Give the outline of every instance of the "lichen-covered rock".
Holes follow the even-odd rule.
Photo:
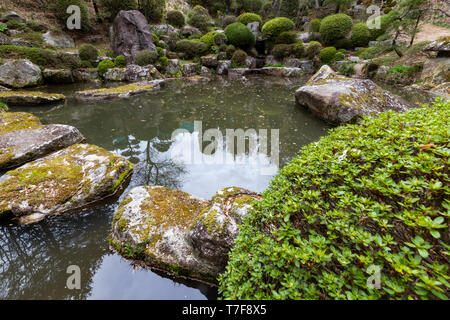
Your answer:
[[[210,68],[214,68],[217,67],[218,63],[218,59],[217,55],[207,55],[209,56],[205,56],[201,57],[201,64],[206,67]]]
[[[231,79],[237,80],[245,78],[246,73],[247,75],[250,69],[246,68],[230,68],[228,71],[228,77]]]
[[[155,80],[153,81],[147,81],[139,82],[117,87],[111,88],[90,89],[90,90],[79,91],[75,93],[75,98],[79,101],[85,102],[96,101],[103,101],[108,100],[128,98],[135,95],[146,93],[159,90],[161,86],[159,85],[164,81],[160,80]]]
[[[75,128],[70,126],[53,124],[49,125],[42,125],[38,119],[29,113],[7,113],[0,114],[0,170],[16,167],[25,163],[80,142],[84,140],[83,135]]]
[[[9,61],[0,66],[0,84],[9,87],[16,88],[20,88],[38,85],[42,82],[42,76],[41,69],[30,61],[23,59],[21,60],[17,60]]]
[[[44,82],[49,83],[55,84],[72,83],[74,82],[74,78],[72,74],[72,71],[68,69],[49,69],[47,68],[42,71]]]
[[[15,217],[21,217],[33,214],[54,215],[81,208],[112,195],[116,192],[132,171],[132,165],[125,159],[96,146],[85,144],[76,144],[40,159],[28,163],[14,170],[6,172],[0,179],[0,217],[11,214]]]
[[[424,87],[432,88],[436,86],[446,82],[450,82],[450,58],[437,58],[428,60],[424,63],[423,70],[421,76],[421,80]]]
[[[95,68],[83,68],[81,69],[75,69],[72,74],[76,81],[81,82],[86,81],[90,81],[94,80],[98,78],[98,70]]]
[[[446,56],[450,56],[450,36],[440,37],[439,39],[432,42],[425,48],[425,51],[435,51],[439,54],[437,55],[442,57]]]
[[[21,23],[25,23],[25,19],[20,15],[14,11],[7,11],[1,15],[0,20],[1,22],[14,21]]]
[[[131,82],[146,81],[151,80],[162,79],[163,77],[159,71],[152,65],[145,66],[141,66],[133,64],[129,64],[126,69],[125,76],[125,80]]]
[[[175,75],[179,73],[180,73],[181,69],[180,65],[180,61],[177,59],[170,59],[168,60],[168,64],[166,67],[166,73],[169,75]]]
[[[53,46],[57,48],[65,49],[66,48],[73,48],[75,45],[74,40],[69,36],[63,33],[58,33],[51,31],[47,31],[47,32],[43,34],[43,38],[44,42]]]
[[[0,102],[6,103],[6,104],[11,106],[16,105],[37,105],[53,103],[65,101],[66,97],[61,94],[55,94],[33,91],[4,91],[0,93]]]
[[[232,62],[229,60],[225,60],[221,61],[218,61],[218,65],[216,70],[218,75],[227,75],[229,70],[232,68]]]
[[[302,87],[297,90],[296,95],[296,100],[299,105],[306,106],[314,113],[327,121],[335,123],[342,123],[355,121],[359,117],[363,115],[376,115],[382,112],[390,110],[401,112],[408,110],[411,106],[405,101],[391,93],[384,90],[380,87],[370,80],[353,79],[339,75],[332,70],[329,66],[325,65]]]
[[[180,275],[211,282],[216,282],[217,275],[226,267],[228,252],[234,244],[234,239],[239,232],[238,225],[251,207],[249,203],[258,196],[250,191],[234,187],[220,190],[209,202],[180,191],[158,186],[141,186],[130,191],[123,200],[114,216],[110,242],[113,248],[119,252],[124,257],[139,261],[150,267],[160,269],[176,275]]]
[[[181,69],[182,74],[184,77],[188,77],[196,75],[200,74],[199,73],[200,65],[197,63],[184,63],[186,64],[182,64]]]
[[[238,226],[252,207],[250,202],[261,199],[257,194],[247,190],[235,187],[220,189],[210,202],[209,206],[202,211],[198,217],[193,227],[188,234],[189,241],[199,257],[206,260],[216,268],[217,275],[223,272],[228,260],[228,254],[230,250],[234,245],[234,241],[239,233]]]
[[[276,67],[265,67],[261,70],[263,70],[263,74],[264,74],[268,76],[285,77],[299,77],[302,75],[302,71],[300,68],[296,68]]]
[[[126,80],[127,70],[126,68],[109,68],[105,74],[104,72],[103,78],[108,81],[124,81]]]

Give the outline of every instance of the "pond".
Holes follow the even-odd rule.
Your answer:
[[[78,128],[91,143],[122,155],[135,164],[135,171],[125,192],[138,185],[160,185],[181,190],[209,200],[219,188],[236,186],[259,192],[266,189],[278,166],[281,167],[291,160],[303,145],[316,141],[332,127],[312,115],[306,110],[295,105],[294,92],[307,79],[285,80],[250,79],[246,82],[219,80],[204,84],[188,85],[172,82],[159,92],[123,100],[103,103],[79,104],[73,98],[73,91],[91,88],[93,84],[44,87],[38,90],[67,94],[68,100],[64,105],[37,107],[16,107],[11,110],[32,112],[45,123],[69,124]],[[139,269],[109,250],[108,240],[112,219],[121,198],[82,211],[47,219],[35,225],[23,226],[0,224],[0,299],[216,299],[217,289],[201,283],[171,278],[148,270]],[[207,141],[199,142],[199,137],[209,129],[217,129],[225,137],[227,129],[254,129],[258,138],[260,131],[266,129],[269,141],[267,149],[272,150],[271,138],[276,137],[273,129],[279,129],[279,159],[262,152],[248,150],[239,152],[224,143],[218,143],[217,150],[224,150],[225,156],[216,154],[205,156],[200,149],[208,145]],[[66,289],[67,268],[72,265],[79,266],[81,271],[81,290]],[[172,139],[172,133],[179,128],[185,132]],[[201,124],[202,131],[195,130]]]

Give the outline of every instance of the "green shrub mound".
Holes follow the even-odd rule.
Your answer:
[[[120,68],[125,68],[126,66],[126,60],[124,56],[122,55],[120,55],[115,58],[114,63],[115,67]]]
[[[335,58],[337,51],[335,47],[326,47],[320,51],[319,56],[320,60],[325,64],[329,64],[333,62],[335,59]]]
[[[347,36],[350,32],[352,30],[353,24],[352,18],[345,14],[337,14],[328,16],[322,20],[320,27],[320,36],[322,41],[327,44],[332,44],[336,41]]]
[[[294,44],[297,40],[297,33],[293,31],[286,31],[281,33],[280,33],[275,40],[275,43],[278,44]]]
[[[199,40],[189,40],[185,39],[177,42],[176,47],[176,51],[185,54],[185,58],[190,59],[204,55],[208,50],[208,46],[203,42]]]
[[[114,62],[109,60],[103,60],[100,62],[99,63],[97,67],[97,70],[100,76],[103,76],[110,68],[114,68],[115,66]]]
[[[231,15],[223,17],[222,26],[224,29],[229,25],[233,23],[237,22],[237,17],[232,15]]]
[[[334,45],[336,48],[349,50],[353,48],[353,43],[351,39],[343,38],[345,39],[340,39],[336,41]]]
[[[228,45],[225,51],[226,53],[227,58],[230,59],[231,59],[233,55],[236,50],[236,47],[233,45]]]
[[[320,32],[321,20],[319,19],[312,19],[309,25],[309,30],[307,31],[312,32],[318,33]]]
[[[242,50],[239,49],[235,51],[232,56],[232,65],[235,67],[246,67],[246,60],[248,56],[246,52]]]
[[[449,144],[448,119],[450,115],[450,102],[437,102],[433,107],[415,108],[404,113],[386,112],[375,118],[365,118],[358,124],[342,126],[332,130],[318,142],[303,147],[300,152],[272,181],[268,190],[263,193],[263,201],[254,203],[254,209],[243,221],[225,273],[219,277],[220,294],[226,299],[450,299],[449,268],[450,241],[448,223],[450,211]],[[378,289],[374,279],[380,275]]]
[[[306,49],[306,56],[311,59],[313,58],[321,52],[322,46],[319,42],[315,41],[310,41],[307,46]]]
[[[367,23],[359,23],[354,26],[352,33],[351,40],[352,42],[354,47],[363,47],[367,46],[370,39],[370,33],[369,29],[366,24]]]
[[[195,27],[199,29],[203,32],[207,32],[210,26],[211,18],[208,12],[204,7],[198,5],[188,12],[188,16],[187,23],[190,25]]]
[[[225,34],[227,38],[229,43],[239,48],[245,49],[253,47],[255,44],[256,40],[254,35],[249,28],[240,22],[235,23],[231,24],[225,29]]]
[[[274,39],[283,32],[287,31],[291,31],[294,30],[295,26],[294,22],[291,19],[283,17],[281,17],[270,20],[263,25],[262,30],[263,36],[264,36],[270,39]]]
[[[137,8],[137,4],[136,0],[101,0],[100,2],[103,8],[105,8],[108,13],[109,13],[110,17],[110,18],[114,19],[117,14],[122,10],[132,10]]]
[[[292,49],[292,54],[293,54],[295,58],[300,58],[304,57],[305,53],[305,49],[304,44],[302,40],[298,40],[294,45]]]
[[[138,9],[146,18],[149,22],[159,23],[162,19],[164,14],[165,6],[165,0],[140,0],[136,2],[138,3]]]
[[[216,33],[215,31],[211,31],[201,37],[200,40],[208,46],[208,48],[213,47],[211,46],[215,45],[214,40],[214,36]]]
[[[213,39],[215,45],[220,46],[226,45],[226,44],[228,40],[224,32],[219,32],[214,34]]]
[[[157,51],[149,50],[144,50],[137,52],[134,57],[134,63],[137,65],[141,66],[145,66],[153,64],[157,61],[159,56]]]
[[[293,48],[293,46],[288,44],[278,44],[276,45],[275,45],[271,52],[274,57],[280,59],[282,59],[290,56],[292,52]]]
[[[89,44],[82,44],[78,50],[78,54],[81,60],[85,61],[89,61],[92,63],[96,61],[98,57],[99,54],[97,49],[93,46]]]
[[[178,28],[182,28],[185,24],[185,18],[182,12],[181,12],[177,10],[172,10],[167,13],[166,18],[167,23],[173,26]]]
[[[259,15],[254,13],[250,13],[246,12],[247,13],[243,13],[237,17],[237,21],[245,25],[255,22],[259,22],[260,26],[262,25],[262,17]]]

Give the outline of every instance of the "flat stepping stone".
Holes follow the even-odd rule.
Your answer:
[[[76,144],[40,159],[36,160],[14,170],[9,171],[0,177],[0,217],[11,214],[15,217],[27,220],[26,217],[39,217],[59,214],[69,211],[82,208],[113,195],[119,190],[122,184],[132,172],[133,168],[129,161],[102,148],[87,144]]]
[[[46,93],[35,91],[4,91],[0,93],[0,102],[5,103],[10,106],[19,105],[38,105],[47,104],[65,101],[66,99],[65,95],[59,94]]]

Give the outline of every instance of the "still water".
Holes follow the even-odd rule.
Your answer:
[[[179,189],[199,197],[211,198],[219,188],[237,186],[260,192],[267,188],[277,162],[268,155],[249,150],[240,153],[225,147],[219,143],[217,149],[224,147],[224,154],[205,155],[199,150],[210,143],[199,143],[200,134],[194,131],[195,123],[201,123],[203,133],[209,129],[218,129],[225,138],[227,129],[253,129],[258,133],[265,128],[270,142],[272,129],[279,129],[279,167],[291,160],[301,147],[326,135],[330,126],[294,104],[294,92],[306,79],[294,80],[254,79],[244,82],[219,80],[206,84],[187,85],[175,82],[168,85],[159,92],[123,100],[103,103],[81,104],[73,100],[73,91],[90,88],[93,84],[44,87],[38,90],[67,94],[68,101],[62,105],[29,108],[17,107],[11,110],[32,112],[45,123],[69,124],[78,128],[91,143],[122,155],[135,164],[135,171],[125,192],[133,187],[145,184],[158,185]],[[32,226],[21,226],[0,224],[0,299],[216,299],[217,290],[204,284],[177,279],[171,279],[148,270],[136,269],[128,262],[109,250],[107,238],[109,233],[113,215],[121,198],[78,212],[50,218]],[[72,265],[80,266],[81,273],[81,290],[70,290],[66,288],[67,268]],[[186,132],[172,140],[172,133],[179,128]],[[268,150],[272,147],[269,141]]]

